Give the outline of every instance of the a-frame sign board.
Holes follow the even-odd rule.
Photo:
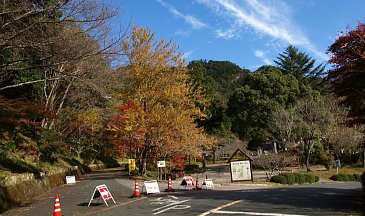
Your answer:
[[[91,203],[94,199],[98,198],[97,202],[98,204],[98,202],[99,200],[101,196],[103,200],[107,207],[108,205],[107,200],[112,199],[114,203],[116,203],[107,187],[104,183],[103,185],[96,186],[96,187],[92,196],[89,202],[88,207],[89,207]]]
[[[239,148],[232,154],[232,155],[228,161],[227,163],[231,164],[230,165],[231,181],[232,183],[235,181],[242,181],[251,180],[253,183],[252,164],[253,159],[244,151]],[[244,160],[236,161],[232,161],[233,157],[239,152],[240,152],[247,158]]]

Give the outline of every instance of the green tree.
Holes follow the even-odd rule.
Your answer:
[[[197,102],[198,106],[207,113],[207,117],[203,119],[197,119],[198,124],[206,129],[210,134],[214,134],[220,136],[227,137],[231,136],[230,129],[231,131],[231,123],[228,117],[225,112],[225,108],[226,106],[220,92],[219,93],[218,88],[219,83],[210,75],[208,74],[206,66],[207,64],[206,62],[199,60],[201,61],[194,61],[190,62],[188,66],[189,72],[194,89],[202,92],[204,96],[209,102],[206,106],[202,106],[198,100]]]
[[[272,112],[281,107],[285,107],[295,102],[299,98],[301,93],[297,79],[290,75],[284,75],[277,69],[266,73],[264,67],[262,69],[254,73],[248,75],[241,80],[242,87],[235,90],[233,95],[229,98],[227,114],[233,119],[232,126],[233,132],[237,133],[241,139],[259,139],[266,137],[265,129]]]
[[[326,93],[326,86],[324,82],[325,81],[322,77],[324,76],[324,69],[326,67],[322,64],[316,65],[316,59],[309,57],[309,55],[303,52],[300,52],[295,46],[289,45],[284,52],[279,55],[274,61],[284,74],[291,74],[298,79],[300,83],[308,84],[312,86],[313,89],[319,90]]]

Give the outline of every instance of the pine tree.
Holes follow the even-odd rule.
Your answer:
[[[326,92],[326,86],[323,79],[324,71],[325,67],[322,63],[316,66],[316,59],[309,57],[309,55],[303,52],[300,52],[295,46],[289,45],[284,52],[279,55],[274,61],[284,74],[291,74],[297,78],[300,83],[305,84],[309,84],[314,89],[319,90],[322,92]]]

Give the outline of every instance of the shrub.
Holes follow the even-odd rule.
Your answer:
[[[158,179],[159,178],[158,173],[157,171],[146,171],[146,174],[148,178],[153,179]]]
[[[137,170],[132,170],[130,173],[131,176],[138,176],[139,175],[139,171]]]
[[[285,176],[281,175],[274,175],[276,176],[272,176],[270,180],[272,182],[283,184],[287,184],[287,178]]]
[[[270,181],[282,184],[293,184],[297,183],[299,184],[310,183],[314,183],[319,181],[319,177],[312,174],[306,173],[307,174],[297,173],[281,173],[281,174],[274,176],[271,177]]]
[[[314,175],[312,174],[306,173],[305,175],[304,173],[305,179],[305,181],[309,183],[315,183],[316,181],[315,182],[316,179]]]
[[[359,174],[353,174],[355,181],[361,182],[361,175]]]
[[[300,184],[304,184],[305,182],[305,178],[304,174],[300,173],[294,173],[296,180],[295,179],[296,183]]]
[[[334,175],[329,178],[334,181],[342,181],[342,176],[338,174]]]
[[[198,173],[202,172],[202,170],[199,166],[198,164],[188,164],[190,165],[185,165],[185,172],[188,173]]]
[[[346,174],[342,173],[340,174],[334,175],[330,177],[331,180],[338,181],[346,181],[344,182],[351,181],[361,181],[361,176],[358,174]]]
[[[350,181],[355,181],[355,179],[354,175],[348,174],[347,174],[349,178]]]
[[[29,163],[25,161],[14,158],[3,158],[3,160],[0,156],[0,168],[2,167],[9,170],[10,171],[16,173],[38,173],[41,171],[39,167],[38,167],[34,164]]]
[[[338,174],[342,177],[342,181],[346,182],[350,181],[349,175],[348,174],[340,173],[342,174]]]
[[[295,174],[291,173],[282,173],[279,175],[286,177],[287,181],[287,184],[292,185],[296,183],[296,179]]]

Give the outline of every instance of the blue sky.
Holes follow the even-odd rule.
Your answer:
[[[365,22],[365,0],[359,0],[233,0],[116,0],[120,10],[119,21],[124,24],[132,20],[136,26],[143,26],[155,31],[156,39],[172,39],[188,62],[196,59],[217,60],[228,60],[242,67],[253,71],[263,65],[274,65],[273,60],[291,44],[316,59],[318,63],[325,63],[328,59],[326,52],[327,48],[334,42],[340,31],[346,31],[347,27],[355,28],[358,21]]]

